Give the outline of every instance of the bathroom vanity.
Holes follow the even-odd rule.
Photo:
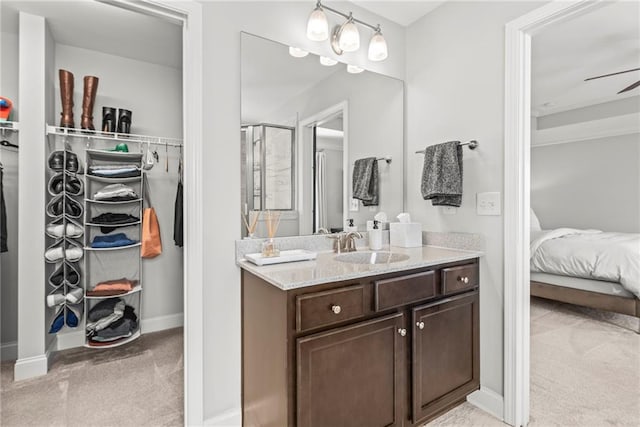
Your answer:
[[[345,426],[416,426],[421,425],[464,400],[468,394],[479,388],[479,286],[478,253],[425,246],[420,248],[393,250],[408,259],[393,263],[369,264],[338,261],[332,252],[320,253],[315,261],[260,267],[239,260],[242,271],[242,380],[243,422],[245,426],[309,426],[322,427]]]

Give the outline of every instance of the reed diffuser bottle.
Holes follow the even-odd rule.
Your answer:
[[[267,239],[263,242],[262,247],[262,257],[272,257],[279,256],[280,252],[275,241],[275,237],[280,221],[280,212],[275,212],[267,211],[265,221],[268,235]]]

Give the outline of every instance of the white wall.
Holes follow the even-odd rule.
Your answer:
[[[17,150],[0,148],[0,161],[3,166],[3,192],[7,213],[8,252],[0,254],[0,305],[0,323],[1,327],[0,336],[0,344],[2,351],[2,359],[14,359],[17,354],[17,310],[18,288],[18,157]],[[13,120],[17,121],[19,117],[17,108],[19,104],[18,93],[18,34],[2,32],[0,38],[2,57],[0,64],[0,93],[14,102]],[[1,136],[16,144],[19,144],[19,134],[15,132],[7,132]]]
[[[539,6],[542,3],[508,2],[447,2],[409,27],[406,34],[407,46],[406,54],[407,60],[407,205],[409,213],[429,231],[454,231],[479,233],[484,236],[484,256],[480,263],[481,385],[500,395],[503,393],[503,243],[503,219],[499,216],[477,216],[475,209],[475,193],[487,191],[503,191],[504,24]],[[421,197],[420,190],[423,156],[413,153],[427,146],[450,140],[464,140],[477,139],[480,145],[476,151],[464,150],[464,183],[462,205],[455,215],[446,215]]]
[[[231,425],[238,420],[240,408],[240,374],[241,370],[240,321],[240,272],[235,263],[234,240],[240,237],[240,216],[237,209],[240,203],[240,30],[285,43],[297,45],[304,49],[332,57],[328,44],[312,42],[306,39],[306,22],[314,4],[307,2],[203,2],[204,54],[204,102],[203,109],[205,121],[203,132],[205,162],[214,162],[215,167],[204,167],[207,196],[203,206],[208,219],[203,234],[206,243],[204,257],[207,264],[204,276],[210,280],[204,285],[204,402],[205,418],[221,425]],[[352,11],[363,20],[382,23],[389,48],[389,58],[382,63],[372,64],[365,60],[367,49],[362,49],[352,58],[362,66],[373,66],[378,71],[399,78],[404,77],[404,29],[351,5],[335,4],[339,8]]]
[[[568,227],[587,229],[592,228],[608,231],[631,232],[640,233],[640,135],[635,134],[580,142],[536,147],[532,147],[531,156],[531,204],[545,229]]]

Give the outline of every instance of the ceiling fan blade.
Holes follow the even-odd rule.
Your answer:
[[[635,88],[640,86],[640,80],[627,87],[618,92],[617,94],[619,94],[635,89]]]
[[[614,73],[607,74],[593,77],[585,79],[584,81],[588,81],[605,77],[609,77],[612,76],[640,70],[640,68],[635,68],[633,69],[627,70]]]

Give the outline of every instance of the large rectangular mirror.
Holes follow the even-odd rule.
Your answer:
[[[404,88],[401,80],[368,71],[348,73],[346,64],[322,65],[330,62],[310,53],[302,57],[288,46],[246,33],[241,33],[241,118],[242,212],[248,225],[261,212],[254,235],[258,237],[267,237],[264,211],[276,212],[280,219],[277,237],[341,231],[351,222],[361,231],[365,231],[367,222],[379,212],[385,212],[390,220],[403,210],[403,171],[404,167],[403,124]],[[243,220],[242,237],[247,236],[247,228]],[[357,161],[356,177],[354,185],[354,167]]]

